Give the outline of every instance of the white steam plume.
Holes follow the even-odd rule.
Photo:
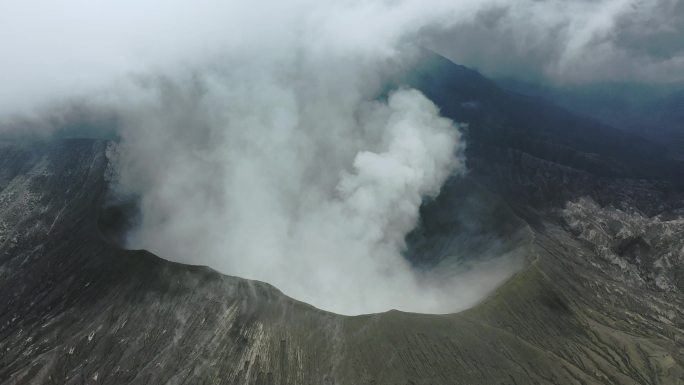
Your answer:
[[[551,12],[567,1],[445,0],[292,0],[288,1],[148,0],[58,0],[53,2],[0,0],[0,85],[0,117],[34,113],[45,106],[81,98],[93,110],[115,111],[122,141],[117,159],[119,191],[141,196],[142,222],[130,236],[130,247],[144,247],[166,258],[196,264],[207,264],[223,272],[272,282],[286,293],[326,309],[352,314],[397,308],[425,312],[449,312],[471,304],[511,273],[507,263],[484,266],[470,279],[464,276],[448,279],[414,271],[403,258],[404,236],[415,226],[422,197],[435,195],[448,176],[464,172],[463,145],[456,125],[440,116],[436,107],[416,90],[398,90],[382,102],[383,79],[411,56],[408,48],[428,29],[441,29],[478,21],[482,14],[503,8],[511,15],[530,15],[524,20],[534,26],[572,25],[573,38],[562,39],[561,72],[593,42],[593,37],[610,35],[617,17],[632,8],[629,1],[602,0],[604,13],[589,24]]]
[[[449,311],[463,305],[458,293],[422,282],[402,256],[405,235],[415,226],[423,195],[436,195],[449,174],[463,171],[462,146],[458,130],[449,120],[439,117],[437,108],[416,90],[401,90],[390,95],[387,104],[359,99],[337,100],[338,113],[327,112],[322,116],[319,95],[312,99],[270,84],[267,92],[257,79],[246,78],[233,97],[222,86],[236,82],[211,81],[191,108],[201,110],[199,120],[189,117],[191,126],[202,126],[205,114],[224,115],[225,119],[206,125],[208,132],[186,135],[188,120],[174,114],[162,117],[146,108],[135,119],[135,127],[145,126],[145,138],[134,128],[121,153],[120,184],[142,194],[142,223],[130,240],[131,247],[145,247],[167,258],[213,266],[224,272],[270,282],[296,298],[330,310],[346,313],[380,311],[395,307],[424,312]],[[313,118],[307,118],[307,104],[313,103]],[[185,107],[165,108],[187,114]]]
[[[5,110],[14,111],[65,96],[86,98],[91,110],[115,110],[122,140],[116,160],[118,191],[141,197],[141,223],[130,235],[129,247],[148,249],[167,259],[196,264],[206,264],[225,273],[270,282],[292,296],[328,310],[353,314],[394,309],[429,312],[450,312],[470,304],[510,273],[508,266],[496,265],[486,271],[493,278],[484,285],[415,271],[403,257],[404,237],[416,224],[422,197],[436,195],[446,178],[464,171],[463,148],[457,126],[440,116],[437,108],[416,90],[397,90],[382,101],[383,79],[402,65],[413,37],[422,27],[472,18],[479,6],[475,1],[338,1],[330,3],[310,0],[276,1],[227,1],[116,2],[59,1],[61,7],[43,9],[33,0],[12,7],[15,14],[34,14],[42,33],[26,34],[33,38],[1,70],[14,95],[1,95]],[[24,63],[40,45],[55,56],[46,71],[43,62]],[[23,65],[35,67],[32,72],[44,79],[17,79]],[[22,36],[25,27],[5,16],[9,32]],[[137,74],[131,82],[111,83],[132,72]],[[66,27],[66,32],[50,31],[50,27]],[[56,44],[60,33],[69,44]]]

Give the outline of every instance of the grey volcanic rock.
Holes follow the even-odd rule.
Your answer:
[[[675,383],[682,378],[682,300],[680,291],[665,291],[620,278],[624,268],[596,252],[596,245],[603,241],[572,235],[590,229],[576,228],[570,220],[583,214],[568,206],[569,227],[546,220],[530,209],[528,215],[538,215],[527,267],[475,308],[453,315],[425,315],[397,312],[351,317],[330,314],[288,298],[270,285],[218,274],[207,268],[170,263],[143,251],[124,251],[104,241],[97,228],[97,214],[106,191],[106,143],[88,140],[69,140],[31,147],[5,146],[0,161],[7,169],[0,198],[3,234],[0,297],[0,384],[148,383],[285,384],[398,384],[584,383],[588,384]]]
[[[512,97],[461,67],[454,69],[437,59],[443,82],[418,72],[418,80],[448,116],[471,123],[468,135],[470,176],[449,182],[440,196],[421,209],[421,225],[408,236],[408,258],[418,265],[438,264],[452,249],[467,246],[474,256],[486,249],[491,240],[513,238],[526,246],[526,266],[474,308],[454,314],[434,315],[391,312],[351,317],[325,312],[290,298],[268,284],[222,275],[208,268],[171,263],[147,252],[120,249],[114,229],[126,222],[106,214],[108,142],[80,138],[37,144],[3,144],[0,148],[0,384],[586,384],[679,384],[684,382],[684,301],[682,279],[684,199],[676,177],[681,171],[673,160],[656,157],[657,151],[647,145],[626,162],[634,147],[627,139],[603,151],[614,132],[602,125],[596,142],[558,128],[546,133],[523,112],[538,110],[532,101],[517,102],[520,108],[504,108]],[[563,120],[568,128],[582,123],[548,108],[543,116],[550,124]],[[466,227],[451,213],[485,217],[478,226]]]
[[[652,289],[675,293],[684,292],[684,277],[682,269],[684,265],[684,218],[680,217],[667,219],[659,215],[647,217],[638,212],[626,212],[611,206],[601,207],[589,198],[582,198],[577,201],[568,203],[562,214],[572,232],[580,239],[591,245],[597,255],[620,268],[623,280],[637,286],[646,286]]]

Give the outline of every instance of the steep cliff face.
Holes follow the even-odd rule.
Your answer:
[[[558,156],[556,138],[545,141],[555,146],[530,147],[529,141],[511,143],[492,139],[503,125],[493,124],[491,116],[477,115],[470,128],[470,176],[446,186],[442,195],[421,209],[422,223],[409,237],[409,257],[416,263],[435,264],[453,247],[462,247],[459,237],[472,239],[490,230],[499,238],[514,237],[525,246],[526,266],[476,307],[456,314],[432,315],[391,312],[351,317],[328,313],[289,298],[268,284],[222,275],[206,267],[174,264],[144,251],[127,251],[116,246],[110,233],[103,234],[98,220],[107,191],[107,148],[111,143],[85,139],[25,145],[2,144],[0,156],[0,384],[444,384],[676,384],[684,381],[684,298],[682,294],[682,222],[684,198],[670,178],[672,168],[660,179],[641,179],[646,166],[632,173],[617,153],[593,153],[570,140],[565,145],[572,156]],[[467,197],[477,197],[483,208],[473,214],[487,217],[480,228],[466,229],[449,215],[474,207]],[[473,93],[465,110],[492,103]],[[488,245],[486,239],[467,243],[475,255]],[[607,167],[608,172],[593,173],[584,159]],[[465,76],[461,83],[481,92],[478,80]],[[668,160],[654,159],[654,163],[673,166]],[[506,113],[498,112],[500,123],[508,120]]]

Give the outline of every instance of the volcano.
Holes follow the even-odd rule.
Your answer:
[[[439,106],[443,115],[465,123],[469,174],[448,181],[437,198],[423,203],[420,224],[407,237],[407,258],[417,266],[434,266],[456,248],[476,257],[496,239],[501,250],[522,250],[521,269],[473,307],[457,313],[440,315],[394,312],[342,317],[288,297],[270,284],[221,274],[209,268],[169,262],[146,251],[122,249],[121,241],[135,212],[135,204],[113,202],[108,198],[111,169],[107,154],[117,143],[88,137],[28,142],[3,142],[0,151],[0,384],[497,384],[676,384],[684,379],[684,164],[658,143],[563,109],[541,98],[508,91],[478,73],[431,53],[395,84],[416,87]]]

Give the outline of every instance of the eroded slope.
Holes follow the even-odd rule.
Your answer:
[[[462,313],[439,316],[393,312],[349,318],[327,313],[286,297],[267,284],[221,275],[209,269],[169,263],[148,253],[119,250],[101,239],[95,218],[106,186],[106,143],[87,140],[68,140],[35,147],[5,146],[0,156],[6,175],[0,196],[3,230],[0,301],[0,384],[144,383],[281,384],[487,384],[499,383],[674,384],[682,379],[682,300],[680,291],[664,291],[623,278],[624,268],[596,252],[602,244],[575,234],[584,230],[540,208],[517,207],[518,214],[532,224],[534,235],[529,265],[480,305]],[[577,216],[570,205],[565,215]]]

